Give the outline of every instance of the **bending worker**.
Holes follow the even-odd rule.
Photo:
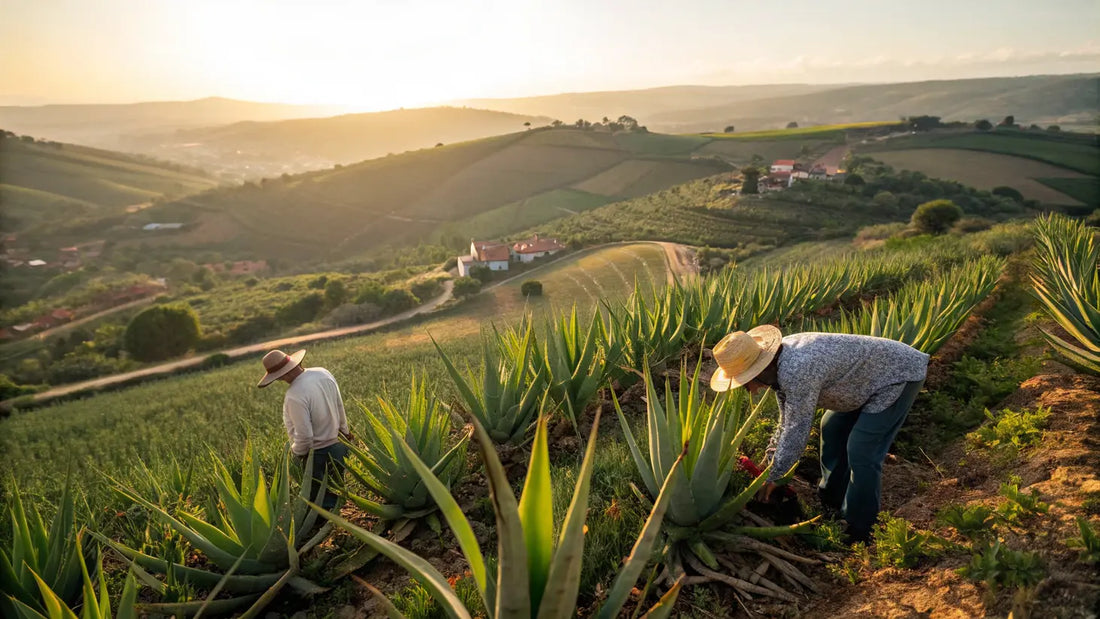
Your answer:
[[[303,466],[310,452],[313,453],[312,470],[306,472],[313,480],[312,500],[327,510],[333,510],[338,496],[329,489],[335,480],[342,479],[347,448],[338,438],[343,435],[351,439],[344,407],[338,385],[332,374],[324,368],[304,368],[301,363],[306,351],[301,349],[290,356],[277,349],[266,354],[262,361],[266,373],[257,386],[263,388],[279,379],[289,385],[284,398],[283,419],[291,445],[291,451]],[[317,500],[327,472],[329,480],[322,501]]]
[[[760,498],[768,503],[777,486],[776,482],[796,464],[806,448],[816,408],[827,409],[821,421],[819,494],[823,508],[838,511],[848,524],[846,532],[851,542],[869,540],[880,506],[882,464],[924,381],[930,356],[902,343],[878,337],[823,333],[802,333],[783,337],[778,327],[763,325],[746,332],[735,332],[725,337],[712,350],[719,367],[711,378],[711,388],[721,391],[744,386],[754,394],[770,388],[775,391],[780,408],[780,422],[769,446],[772,468],[767,482],[760,492]]]

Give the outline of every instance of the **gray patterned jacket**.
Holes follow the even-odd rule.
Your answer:
[[[768,479],[774,480],[783,476],[798,460],[806,448],[816,409],[821,408],[845,412],[859,410],[867,414],[879,413],[898,400],[905,383],[925,379],[929,359],[928,355],[897,341],[869,336],[807,332],[784,337],[778,365],[778,382],[776,394],[780,407],[780,422],[768,448],[773,466]]]

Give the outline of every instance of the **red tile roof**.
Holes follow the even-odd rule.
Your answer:
[[[510,253],[507,245],[494,242],[474,242],[476,253],[475,258],[479,261],[485,262],[498,261],[510,261]]]
[[[513,245],[513,250],[518,253],[525,254],[559,251],[566,248],[555,239],[540,238],[536,233],[532,238],[518,242]]]
[[[772,165],[794,166],[796,160],[775,160]]]

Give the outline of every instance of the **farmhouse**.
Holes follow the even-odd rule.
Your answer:
[[[511,257],[509,247],[503,243],[471,240],[471,253],[466,256],[460,256],[458,260],[459,276],[469,276],[471,268],[478,266],[483,266],[493,271],[507,271]]]
[[[790,173],[794,171],[796,162],[793,160],[776,160],[771,164],[769,172],[776,173],[783,172]]]
[[[540,238],[536,233],[532,238],[515,243],[512,247],[512,254],[517,261],[526,263],[531,262],[537,258],[554,254],[565,249],[565,247],[555,239]]]
[[[142,229],[146,231],[163,230],[176,230],[181,228],[185,225],[182,223],[150,223],[143,226]]]

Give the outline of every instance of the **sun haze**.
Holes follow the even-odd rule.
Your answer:
[[[467,97],[519,96],[567,91],[633,88],[680,83],[708,84],[870,82],[1017,74],[1086,72],[1100,70],[1100,4],[1089,0],[1058,0],[1045,3],[936,0],[919,5],[851,0],[827,3],[791,2],[781,11],[763,4],[707,0],[692,0],[678,3],[562,0],[547,2],[342,1],[304,2],[273,0],[150,2],[143,0],[1,0],[0,5],[0,104],[121,102],[196,98],[214,95],[261,101],[342,104],[361,111],[427,105]]]

